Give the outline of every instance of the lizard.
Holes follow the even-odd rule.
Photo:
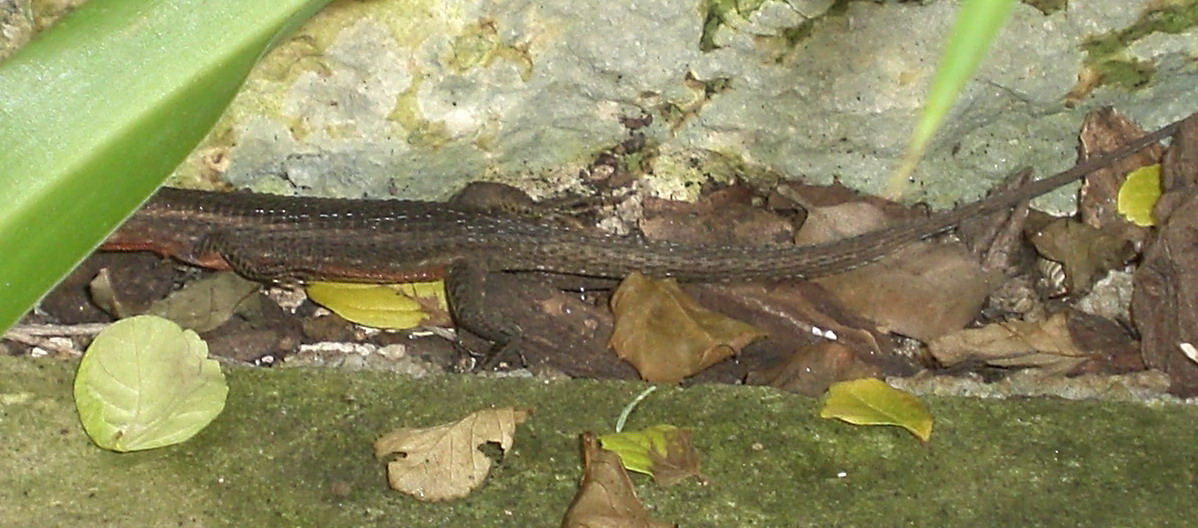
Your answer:
[[[452,315],[459,324],[492,341],[504,342],[519,334],[518,327],[489,313],[464,307],[453,301],[474,288],[465,278],[479,278],[492,271],[524,271],[619,279],[633,272],[697,282],[733,282],[812,278],[847,271],[873,262],[910,243],[942,233],[969,218],[1005,209],[1067,184],[1164,139],[1180,126],[1180,120],[1148,134],[1111,153],[1091,158],[1063,172],[952,209],[845,239],[811,245],[698,245],[646,240],[541,223],[527,218],[489,214],[430,202],[299,197],[237,192],[231,193],[163,188],[101,245],[104,250],[148,250],[194,265],[214,269],[231,269],[248,278],[265,281],[298,280],[332,280],[358,282],[407,282],[446,277]]]

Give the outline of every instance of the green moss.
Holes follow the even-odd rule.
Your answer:
[[[690,97],[683,99],[677,99],[663,103],[658,106],[658,119],[672,130],[676,131],[692,118],[698,115],[705,105],[718,95],[725,92],[731,88],[732,82],[731,78],[725,77],[717,77],[710,79],[698,79],[688,73],[682,83]]]
[[[730,16],[737,11],[737,0],[705,0],[701,8],[703,16],[703,28],[700,38],[699,49],[704,52],[711,51],[718,48],[714,41],[716,33],[727,23]]]
[[[1093,37],[1082,46],[1086,54],[1085,66],[1100,75],[1102,85],[1113,86],[1129,90],[1141,87],[1151,82],[1156,69],[1153,63],[1136,59],[1128,53],[1127,48],[1133,43],[1156,32],[1176,34],[1190,29],[1198,25],[1198,1],[1191,0],[1161,6],[1144,14],[1142,18],[1134,24],[1122,30]]]
[[[146,527],[187,525],[240,526],[557,526],[573,496],[580,472],[577,436],[584,431],[609,432],[621,408],[644,388],[645,384],[583,381],[554,382],[450,376],[417,381],[386,373],[293,369],[231,369],[229,404],[213,425],[179,447],[121,455],[95,449],[81,431],[70,400],[73,363],[0,356],[0,464],[0,517],[15,526],[133,525]],[[1198,515],[1191,485],[1198,467],[1198,447],[1191,438],[1198,407],[1048,400],[986,401],[955,398],[926,399],[937,423],[926,448],[900,428],[865,428],[817,418],[819,402],[765,388],[722,386],[660,389],[639,405],[627,426],[632,429],[665,423],[692,429],[710,485],[689,481],[669,489],[656,488],[648,478],[634,477],[639,495],[656,517],[690,527],[755,526],[1166,526]],[[386,488],[383,462],[372,458],[372,440],[395,427],[435,425],[481,408],[508,405],[532,407],[535,414],[517,429],[514,447],[498,463],[482,487],[465,500],[424,504]]]
[[[1045,15],[1051,15],[1064,10],[1067,8],[1069,0],[1024,0],[1024,4],[1028,5],[1035,8]]]
[[[498,60],[507,61],[517,66],[522,78],[526,81],[531,77],[532,60],[526,49],[504,43],[499,37],[494,20],[483,20],[470,26],[453,40],[448,66],[461,73],[477,67],[488,67]]]
[[[388,118],[400,124],[402,128],[408,132],[406,141],[414,146],[422,148],[438,148],[444,145],[451,139],[448,129],[444,123],[427,119],[419,109],[419,95],[424,79],[424,75],[414,72],[413,80],[407,88],[397,96],[395,104]]]

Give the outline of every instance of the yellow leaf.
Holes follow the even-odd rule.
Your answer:
[[[704,480],[699,472],[700,458],[697,450],[693,444],[690,431],[666,423],[641,430],[609,434],[599,436],[599,441],[605,450],[612,451],[619,455],[623,465],[627,470],[653,476],[655,480],[664,487],[673,485],[692,475]]]
[[[1161,195],[1161,164],[1155,164],[1140,168],[1130,173],[1120,188],[1117,199],[1117,209],[1127,220],[1141,227],[1155,226],[1156,222],[1153,211]]]
[[[835,418],[855,425],[893,425],[905,428],[924,442],[928,441],[932,431],[933,419],[924,406],[914,395],[893,388],[882,381],[871,377],[832,384],[828,391],[824,407],[819,414],[823,418]]]
[[[449,321],[443,281],[428,282],[399,284],[374,284],[319,282],[310,283],[307,287],[307,294],[313,301],[326,307],[351,322],[382,329],[404,329],[426,324],[438,324]]]

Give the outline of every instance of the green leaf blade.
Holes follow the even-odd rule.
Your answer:
[[[901,196],[899,189],[905,185],[905,180],[915,168],[931,140],[956,101],[965,85],[975,72],[1016,3],[1015,0],[963,0],[953,30],[942,55],[921,118],[911,136],[910,143],[900,166],[891,179],[888,195],[892,197]]]
[[[77,372],[74,389],[77,410],[87,435],[101,448],[122,452],[151,449],[179,443],[188,439],[204,428],[223,410],[228,390],[224,377],[216,361],[207,358],[207,347],[194,332],[182,329],[168,320],[150,316],[140,316],[119,321],[101,333],[87,350]]]
[[[274,42],[326,4],[330,0],[287,0],[245,3],[234,0],[147,2],[128,0],[93,0],[41,35],[0,66],[0,145],[0,187],[6,190],[5,205],[0,212],[0,302],[0,330],[6,329],[92,249],[154,190],[214,124],[256,61]]]

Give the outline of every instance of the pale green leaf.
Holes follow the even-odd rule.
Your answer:
[[[371,327],[386,329],[405,329],[427,324],[430,318],[435,320],[439,315],[443,319],[448,310],[443,281],[399,284],[377,284],[314,282],[307,286],[307,293],[313,301],[326,307],[349,321]]]
[[[1153,164],[1136,170],[1128,174],[1118,193],[1117,200],[1117,209],[1127,220],[1138,226],[1147,227],[1156,225],[1154,209],[1161,195],[1161,164]]]
[[[99,334],[85,353],[76,375],[74,389],[76,406],[86,433],[101,448],[122,452],[151,449],[183,442],[204,428],[223,410],[228,390],[224,377],[217,362],[207,358],[207,345],[192,331],[182,329],[173,322],[155,316],[139,316],[118,321]]]
[[[891,425],[905,428],[922,441],[927,443],[932,431],[933,419],[924,406],[914,395],[893,388],[880,380],[871,378],[853,380],[835,383],[828,390],[824,407],[819,414],[823,418],[833,418],[857,425]]]

